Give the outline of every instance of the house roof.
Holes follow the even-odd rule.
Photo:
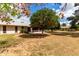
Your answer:
[[[24,24],[19,25],[21,24],[19,24],[9,23],[0,23],[0,25],[4,25],[11,26],[25,26],[30,27],[28,24],[28,26]]]

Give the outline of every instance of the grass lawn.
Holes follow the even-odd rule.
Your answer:
[[[14,35],[9,35],[3,34],[5,35],[0,35],[0,48],[4,48],[9,46],[15,44],[14,41],[15,43],[15,39]]]
[[[14,35],[0,35],[0,55],[12,55],[17,56],[15,55],[20,56],[73,56],[74,54],[74,56],[78,55],[79,57],[79,39],[78,35],[79,35],[78,33],[72,33],[74,34],[70,33],[68,33],[64,32],[66,33],[62,32],[64,33],[59,32],[61,33],[55,32],[54,33],[42,35],[41,34],[27,35],[22,35],[18,36]]]

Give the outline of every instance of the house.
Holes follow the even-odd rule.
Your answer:
[[[26,32],[29,31],[29,26],[30,28],[28,21],[25,21],[30,19],[28,19],[24,20],[20,19],[19,21],[15,20],[17,21],[12,21],[8,23],[0,21],[0,34],[5,34],[3,33],[10,34],[20,33],[20,32],[23,28]],[[21,22],[21,20],[22,20],[22,21]],[[27,23],[28,23],[28,24],[27,25]]]
[[[68,21],[67,23],[65,22],[60,22],[60,26],[61,30],[68,30],[71,26]]]
[[[9,34],[20,33],[21,30],[24,29],[27,31],[28,31],[29,26],[21,24],[22,25],[16,24],[14,24],[10,23],[12,24],[0,23],[0,34],[6,33]]]

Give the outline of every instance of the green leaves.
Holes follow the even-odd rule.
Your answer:
[[[16,16],[17,15],[19,19],[21,16],[18,16],[23,12],[18,8],[18,4],[14,3],[1,3],[0,6],[0,20],[7,22],[11,21],[12,19],[9,18],[11,17],[7,14],[10,14],[12,16]],[[28,11],[26,10],[26,12],[24,14],[27,16]],[[29,8],[25,6],[25,7],[22,8],[26,8],[24,9]]]
[[[66,19],[70,20],[68,21],[73,20],[76,18],[74,16],[71,16]]]
[[[40,10],[39,10],[31,16],[30,22],[31,20],[31,25],[32,27],[36,27],[43,28],[43,29],[47,28],[51,26],[58,26],[59,21],[58,23],[58,21],[59,17],[55,14],[57,13],[52,10],[47,8],[45,8]]]
[[[9,12],[11,8],[10,5],[12,5],[7,3],[3,3],[1,4],[0,5],[0,10],[4,12]]]
[[[12,20],[9,16],[8,13],[10,13],[12,11],[11,6],[12,8],[12,4],[8,3],[1,3],[0,6],[0,20],[7,22],[11,21]]]
[[[7,22],[12,21],[12,19],[8,17],[5,17],[0,20]]]
[[[76,25],[78,24],[76,24],[79,20],[79,16],[77,15],[73,16],[71,16],[67,18],[70,22],[71,20],[70,25],[71,23],[71,28],[76,29],[78,27]]]
[[[6,17],[11,17],[10,16],[6,14],[10,14],[12,16],[17,16],[15,15],[19,16],[16,18],[20,18],[22,15],[20,14],[24,14],[25,16],[29,16],[30,14],[29,8],[32,4],[33,3],[1,3],[0,6],[0,20],[5,21],[6,21]],[[34,3],[37,5],[41,5],[43,4],[38,4]],[[11,19],[7,20],[8,22],[12,20],[9,20]],[[20,4],[21,6],[18,5]],[[22,6],[22,10],[21,8]],[[4,20],[4,18],[5,18],[5,19]],[[7,18],[7,19],[8,19],[9,18]]]

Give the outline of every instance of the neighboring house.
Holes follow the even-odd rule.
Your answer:
[[[61,25],[59,26],[63,29],[70,28],[70,26],[68,25],[62,26],[64,25]]]
[[[66,23],[62,23],[64,22],[60,23],[60,28],[63,30],[68,30],[70,28],[70,24]]]
[[[25,29],[27,32],[29,28],[29,24],[25,23],[28,22],[26,20],[24,21],[25,20],[21,21],[22,19],[18,21],[13,21],[7,24],[6,22],[1,22],[0,20],[0,34],[4,34],[5,33],[10,34],[21,33],[19,32],[23,29]]]

